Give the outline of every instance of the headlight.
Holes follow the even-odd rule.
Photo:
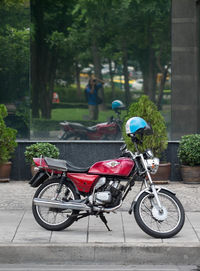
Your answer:
[[[39,170],[39,167],[34,167],[33,170],[36,174]]]
[[[156,174],[157,171],[159,167],[159,158],[155,158],[151,159],[147,159],[146,161],[147,163],[147,167],[150,171],[150,173],[155,174]]]
[[[153,150],[147,149],[145,153],[147,158],[149,159],[153,159],[154,155],[152,151]]]

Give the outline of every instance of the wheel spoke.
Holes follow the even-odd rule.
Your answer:
[[[144,196],[144,197],[141,201],[139,209],[139,213],[142,220],[145,225],[152,231],[152,230],[158,233],[167,233],[173,231],[177,226],[180,222],[180,211],[179,207],[174,199],[168,195],[164,193],[160,192],[161,193],[158,193],[161,204],[163,206],[166,213],[164,214],[160,214],[158,210],[155,208],[158,208],[156,204],[153,203],[153,199],[149,199],[149,195]]]
[[[48,223],[50,225],[59,225],[66,221],[68,219],[68,215],[72,213],[72,210],[63,210],[38,206],[36,206],[36,209],[38,214],[40,218],[44,223]],[[37,197],[44,199],[54,199],[57,193],[57,189],[59,185],[59,183],[52,183],[44,188]],[[67,200],[73,200],[75,199],[73,193],[70,188],[64,185],[61,190],[57,198],[57,200],[61,200],[67,196]]]

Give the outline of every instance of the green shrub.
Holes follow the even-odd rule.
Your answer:
[[[106,103],[111,105],[112,101],[115,100],[122,100],[120,101],[125,102],[125,92],[117,87],[115,87],[115,89],[114,98],[113,96],[111,87],[105,87],[104,89],[105,101]]]
[[[78,96],[77,89],[75,85],[72,85],[67,87],[57,86],[55,87],[54,91],[58,93],[59,97],[61,103],[65,103],[82,102],[86,102],[85,96],[84,94],[84,90],[85,89],[81,88],[81,96]]]
[[[132,103],[129,108],[127,116],[125,119],[123,127],[125,127],[125,124],[129,118],[136,117],[140,117],[144,119],[147,123],[151,125],[153,131],[153,135],[144,136],[142,144],[138,146],[139,150],[142,152],[148,148],[152,149],[152,150],[156,156],[160,157],[162,153],[167,147],[168,142],[167,135],[165,120],[161,114],[158,110],[156,106],[147,96],[144,95],[140,97],[140,98],[137,103]],[[127,145],[130,150],[134,150],[134,146],[130,138],[126,134],[124,129],[123,133],[125,141]]]
[[[49,143],[44,142],[46,143],[39,142],[41,143],[36,143],[26,147],[25,156],[26,161],[30,163],[31,164],[33,164],[33,158],[38,158],[42,155],[44,157],[58,158],[60,153],[59,152],[58,148],[54,145]]]
[[[0,164],[9,161],[9,160],[17,145],[16,141],[16,137],[17,131],[14,129],[7,127],[4,121],[4,118],[8,115],[7,112],[6,106],[2,104],[0,104]]]
[[[87,104],[87,103],[84,92],[84,88],[81,88],[81,96],[78,96],[77,89],[75,85],[73,85],[66,87],[60,86],[56,86],[54,89],[54,91],[58,93],[59,97],[61,103],[83,103]],[[115,87],[115,95],[113,98],[111,87],[104,87],[104,92],[105,100],[106,104],[107,104],[111,105],[112,101],[116,99],[122,100],[124,103],[125,98],[125,94],[123,90],[122,90],[117,87]]]
[[[182,136],[180,142],[178,150],[178,156],[180,160],[183,165],[195,166],[200,165],[200,134],[192,134],[190,135],[186,135]]]

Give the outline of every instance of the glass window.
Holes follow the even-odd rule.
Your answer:
[[[30,124],[30,112],[29,75],[29,66],[30,44],[30,12],[29,1],[23,1],[1,1],[0,8],[0,85],[0,103],[7,105],[8,115],[5,120],[7,125],[18,130],[17,138],[29,138]]]
[[[170,54],[171,0],[159,1],[152,0],[147,2],[130,0],[122,0],[120,4],[116,1],[93,1],[57,0],[29,1],[24,0],[20,1],[8,1],[9,4],[1,4],[0,9],[0,80],[1,102],[6,104],[9,112],[7,123],[18,130],[18,138],[65,140],[121,140],[121,126],[127,111],[122,108],[121,104],[128,108],[130,104],[136,102],[143,93],[149,96],[158,106],[166,120],[168,130],[170,130],[171,84]],[[114,100],[120,100],[119,108],[111,108]],[[29,84],[29,52],[30,56],[30,87]]]

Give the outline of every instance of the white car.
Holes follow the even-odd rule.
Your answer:
[[[135,80],[132,84],[132,88],[135,90],[142,90],[143,86],[143,79],[139,79]]]

